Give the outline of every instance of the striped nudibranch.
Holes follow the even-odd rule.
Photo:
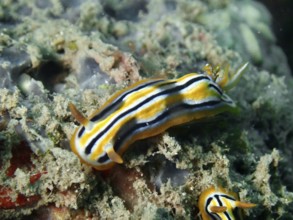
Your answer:
[[[115,94],[98,110],[88,119],[81,114],[72,103],[68,104],[72,114],[81,125],[75,131],[72,137],[70,144],[73,151],[85,163],[92,166],[98,170],[103,170],[111,168],[114,164],[123,162],[121,156],[128,147],[131,144],[137,140],[157,135],[170,127],[206,117],[212,116],[225,111],[232,111],[236,109],[236,105],[224,92],[235,85],[249,64],[245,63],[231,77],[228,72],[228,68],[223,72],[213,72],[209,66],[205,67],[205,74],[192,73],[185,75],[179,79],[165,80],[161,79],[145,80],[139,82]]]
[[[237,198],[236,193],[228,192],[224,189],[220,187],[211,187],[206,190],[202,192],[199,199],[198,206],[200,211],[199,215],[202,220],[235,220],[235,215],[234,217],[233,210],[236,208],[251,208],[256,206],[256,204],[251,203],[247,203],[239,201],[235,198]]]

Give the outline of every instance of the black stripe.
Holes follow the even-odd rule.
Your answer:
[[[141,123],[134,123],[130,122],[124,125],[128,129],[122,128],[119,129],[123,131],[123,134],[117,136],[116,138],[120,140],[115,141],[114,148],[116,152],[118,151],[125,140],[132,136],[140,129],[144,127],[147,127],[152,126],[156,124],[161,124],[160,122],[168,118],[168,117],[172,117],[172,113],[175,113],[183,110],[194,111],[195,109],[212,107],[222,102],[219,100],[211,100],[213,101],[208,101],[203,103],[195,104],[192,105],[184,103],[168,108],[161,114],[154,119],[154,120]]]
[[[215,195],[215,197],[217,200],[220,206],[223,206],[223,204],[219,197],[223,197],[230,200],[236,201],[235,199],[229,196],[224,194],[219,194],[221,195]],[[232,220],[228,212],[226,211],[224,212],[223,212],[226,217],[228,220]]]
[[[219,94],[223,95],[223,93],[222,89],[219,88],[219,86],[217,86],[214,84],[210,83],[208,86],[216,90]]]
[[[222,101],[232,105],[234,102],[228,98],[229,99],[224,99],[226,96],[223,92],[221,88],[218,86],[216,85],[218,84],[211,83],[207,86],[214,89],[223,97],[221,97]]]
[[[224,99],[226,97],[227,97],[226,94],[223,94],[222,96],[221,99],[223,102],[230,104],[230,105],[235,105],[235,102],[233,100],[229,99],[228,101],[227,99]],[[224,98],[223,98],[224,97]]]
[[[193,78],[185,83],[185,84],[168,89],[164,91],[162,91],[145,99],[144,101],[137,104],[137,105],[122,113],[113,120],[105,129],[98,133],[96,137],[93,138],[87,146],[85,150],[85,154],[89,155],[91,153],[91,149],[92,149],[96,141],[113,127],[117,121],[134,111],[135,111],[152,100],[160,96],[167,95],[165,94],[177,93],[181,90],[187,87],[196,82],[204,79],[209,80],[211,79],[204,75],[194,78]]]
[[[225,210],[224,214],[228,220],[232,220],[228,212],[226,211]]]
[[[213,196],[216,198],[216,199],[219,205],[219,206],[223,206],[223,204],[219,197],[221,196],[217,194]]]
[[[78,138],[80,138],[84,132],[85,130],[85,128],[84,125],[78,133]]]
[[[104,155],[100,157],[99,158],[97,161],[97,162],[102,164],[109,160],[110,159],[107,154],[108,153],[104,153]]]
[[[234,201],[235,201],[237,200],[232,197],[225,194],[221,194],[220,196],[231,200]]]
[[[121,104],[122,100],[129,94],[133,92],[137,91],[154,84],[160,82],[164,80],[155,80],[157,81],[152,81],[139,86],[120,95],[114,102],[110,104],[105,108],[98,114],[94,116],[94,117],[90,119],[90,121],[95,122],[99,120],[105,116],[105,115],[109,115],[109,112],[113,112],[117,106]]]
[[[217,218],[215,218],[215,216],[211,213],[209,212],[208,207],[213,199],[214,198],[210,197],[207,199],[207,201],[205,205],[205,212],[209,215],[212,220],[217,220]]]

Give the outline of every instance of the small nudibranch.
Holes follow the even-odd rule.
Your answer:
[[[234,217],[233,210],[236,208],[252,208],[256,206],[256,204],[251,203],[247,203],[239,201],[235,198],[237,198],[236,194],[232,192],[228,192],[224,189],[220,187],[210,187],[201,193],[198,204],[199,209],[200,213],[199,214],[201,219],[204,220],[235,220],[235,215]]]
[[[139,82],[115,94],[98,110],[93,115],[88,118],[84,117],[76,108],[72,103],[68,104],[72,114],[81,125],[75,131],[71,139],[70,144],[73,151],[82,161],[98,170],[103,170],[111,168],[116,163],[123,163],[122,155],[128,147],[131,144],[137,140],[157,135],[170,127],[188,122],[194,120],[212,116],[227,111],[232,111],[236,109],[235,103],[224,92],[234,86],[244,72],[248,65],[248,62],[239,68],[231,77],[228,72],[228,68],[223,72],[222,77],[218,72],[214,73],[210,66],[205,66],[205,74],[192,73],[185,75],[179,79],[165,80],[161,79],[145,80]]]

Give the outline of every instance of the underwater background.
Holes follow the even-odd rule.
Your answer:
[[[211,186],[221,186],[236,193],[240,200],[255,203],[257,207],[246,210],[240,214],[245,219],[293,219],[293,112],[292,45],[292,3],[288,1],[213,0],[48,0],[1,0],[0,5],[0,209],[0,219],[199,219],[198,198],[202,191]],[[239,114],[225,113],[212,118],[174,127],[157,136],[136,142],[123,154],[124,163],[106,172],[97,171],[82,163],[70,148],[69,140],[78,124],[71,115],[67,105],[72,101],[86,117],[91,114],[110,98],[112,94],[142,79],[155,78],[177,78],[192,72],[201,72],[206,63],[222,68],[228,64],[232,73],[245,62],[249,62],[249,67],[235,88],[228,92],[239,108]]]

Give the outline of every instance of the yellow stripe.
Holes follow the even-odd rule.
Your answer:
[[[157,80],[161,80],[159,78],[157,79],[145,79],[135,83],[128,87],[117,92],[113,95],[112,94],[111,98],[107,101],[97,110],[91,115],[90,116],[89,118],[91,118],[98,114],[103,110],[116,99],[122,94],[136,87],[145,83]]]

